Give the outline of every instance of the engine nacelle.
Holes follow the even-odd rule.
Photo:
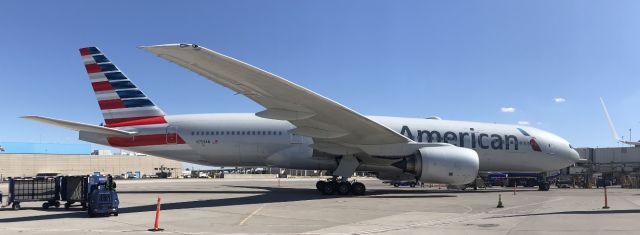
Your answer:
[[[479,169],[479,160],[478,155],[474,150],[453,146],[442,146],[438,147],[427,147],[421,148],[413,155],[406,158],[399,162],[392,164],[406,172],[415,175],[417,179],[423,182],[448,184],[453,185],[461,185],[469,183],[476,179]]]

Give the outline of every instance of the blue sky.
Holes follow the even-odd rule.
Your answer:
[[[446,119],[507,123],[527,122],[531,125],[559,134],[578,146],[617,146],[610,134],[597,97],[605,98],[620,134],[628,138],[628,129],[637,130],[634,139],[640,139],[639,111],[640,101],[640,2],[636,1],[280,1],[115,1],[111,2],[79,1],[0,1],[0,141],[79,143],[74,132],[23,120],[19,116],[35,114],[96,124],[103,121],[78,52],[79,47],[97,46],[168,114],[219,112],[256,112],[262,110],[257,104],[201,77],[141,50],[136,46],[180,42],[197,43],[267,70],[333,99],[361,113],[372,115],[423,117],[436,115]],[[516,112],[502,112],[501,108],[514,108]],[[554,98],[563,98],[566,102],[556,102]]]

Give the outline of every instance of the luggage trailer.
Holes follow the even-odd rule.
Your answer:
[[[42,208],[47,209],[52,206],[56,207],[60,207],[59,186],[59,177],[18,177],[16,178],[9,178],[9,190],[7,206],[10,204],[13,210],[20,210],[22,202],[39,202],[43,201]]]

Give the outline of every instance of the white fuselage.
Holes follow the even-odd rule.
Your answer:
[[[79,136],[82,140],[192,163],[216,166],[268,166],[299,169],[334,170],[337,166],[335,156],[314,151],[312,147],[313,142],[311,138],[290,134],[289,131],[295,127],[288,122],[261,118],[251,114],[207,114],[167,116],[168,127],[151,125],[119,128],[123,130],[135,131],[142,135],[149,134],[149,136],[177,132],[177,136],[166,135],[166,141],[156,141],[152,144],[144,143],[134,146],[122,146],[104,136],[81,132]],[[570,165],[577,160],[578,156],[567,141],[555,135],[532,127],[497,124],[429,119],[370,116],[369,118],[418,142],[447,143],[475,150],[478,154],[481,171],[541,172],[561,169]],[[385,172],[401,174],[389,164],[399,159],[393,157],[369,156],[365,154],[361,158],[369,158],[366,165],[359,165],[358,170]],[[136,141],[149,141],[139,137]]]

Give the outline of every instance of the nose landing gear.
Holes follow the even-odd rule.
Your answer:
[[[364,195],[366,191],[366,188],[364,184],[359,182],[354,182],[356,181],[351,182],[344,180],[330,179],[328,180],[321,180],[316,183],[316,187],[318,191],[324,195],[332,195],[336,194],[341,195],[346,195],[350,194],[357,195]]]

